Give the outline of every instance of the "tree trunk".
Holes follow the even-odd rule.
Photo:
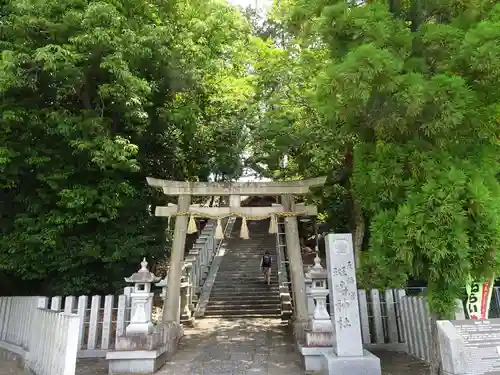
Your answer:
[[[344,186],[349,191],[350,220],[349,218],[351,230],[353,234],[353,240],[355,263],[356,268],[359,267],[365,232],[365,220],[363,214],[362,208],[357,198],[350,178],[354,167],[353,148],[353,144],[347,144],[344,154],[344,170],[348,172],[348,177]]]
[[[352,210],[354,225],[353,243],[354,249],[355,262],[355,266],[357,269],[360,265],[360,261],[363,244],[365,231],[365,222],[363,214],[361,207],[358,202],[353,191],[351,191],[351,195],[353,211]]]
[[[439,347],[437,323],[436,323],[439,319],[436,314],[431,314],[431,346],[430,371],[430,375],[444,375]]]

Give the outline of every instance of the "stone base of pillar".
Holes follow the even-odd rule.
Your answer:
[[[306,331],[307,331],[309,327],[309,323],[306,321],[294,321],[293,324],[293,328],[294,336],[298,344],[299,343],[304,343],[305,341],[306,335]]]
[[[334,341],[333,333],[325,331],[323,332],[314,332],[308,331],[305,335],[305,345],[308,347],[328,347],[332,348]]]
[[[313,321],[310,324],[310,329],[306,330],[305,335],[305,342],[298,344],[298,348],[302,355],[303,355],[306,372],[317,372],[322,370],[322,361],[325,354],[333,353],[334,334],[332,325],[330,321]]]
[[[324,355],[327,354],[333,353],[333,346],[325,347],[312,347],[304,346],[298,343],[298,348],[304,359],[305,372],[312,372],[317,373],[322,370],[323,360]],[[342,372],[338,374],[343,374]]]
[[[175,353],[180,339],[183,335],[183,328],[179,323],[173,322],[161,323],[155,327],[155,332],[148,335],[122,336],[117,338],[114,351],[108,351],[106,358],[108,361],[108,374],[139,374],[154,373],[169,360],[170,360]]]
[[[195,323],[195,319],[193,316],[189,316],[186,315],[182,316],[181,315],[180,321],[183,326],[192,327],[194,327]]]
[[[340,374],[351,375],[365,374],[374,375],[381,375],[381,366],[380,359],[366,350],[364,350],[363,356],[345,357],[339,357],[334,353],[323,354],[321,365],[320,375],[336,375]]]
[[[292,320],[293,314],[293,308],[290,293],[288,287],[280,286],[280,291],[281,313],[281,319],[284,321],[290,321],[291,318]]]
[[[130,323],[126,328],[126,336],[142,336],[149,335],[153,334],[154,326],[152,322],[147,322],[145,323]]]
[[[180,321],[182,325],[192,327],[194,323],[194,318],[192,312],[193,310],[188,307],[190,306],[186,306],[185,308],[181,310]]]

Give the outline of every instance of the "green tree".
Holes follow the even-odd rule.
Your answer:
[[[326,67],[329,61],[329,50],[323,45],[316,44],[312,49],[307,38],[296,38],[288,28],[289,3],[280,0],[272,10],[266,23],[272,25],[271,32],[257,28],[257,36],[254,40],[254,59],[252,63],[256,91],[254,116],[248,120],[248,125],[251,130],[249,152],[249,156],[245,163],[265,176],[278,180],[294,178],[306,178],[326,175],[330,177],[325,188],[318,189],[308,199],[320,208],[320,221],[326,221],[327,225],[322,227],[330,230],[345,231],[355,227],[355,223],[348,220],[352,207],[344,157],[345,137],[337,135],[325,138],[326,118],[319,113],[315,100],[316,90],[316,78]],[[330,143],[328,147],[321,145],[326,141]],[[286,156],[287,163],[283,166],[283,160]]]
[[[245,137],[241,122],[244,115],[243,104],[253,89],[247,82],[244,54],[250,31],[247,21],[232,6],[216,1],[69,1],[5,0],[2,6],[1,18],[0,101],[1,130],[0,135],[0,205],[0,268],[7,274],[22,280],[32,280],[30,293],[62,293],[113,292],[124,276],[136,270],[137,263],[143,255],[159,259],[165,255],[165,222],[150,215],[156,205],[165,200],[148,187],[145,181],[146,176],[180,180],[191,179],[207,180],[212,172],[232,177],[238,175],[240,155]]]
[[[305,137],[303,142],[324,155],[343,153],[343,166],[337,176],[345,176],[351,201],[355,204],[351,217],[358,211],[361,221],[368,223],[368,238],[364,245],[368,250],[362,259],[362,275],[373,287],[403,286],[410,275],[427,281],[430,307],[436,318],[449,316],[455,309],[454,299],[461,297],[469,275],[481,280],[498,274],[500,241],[500,192],[498,178],[500,154],[499,97],[500,54],[499,37],[500,8],[489,1],[461,2],[371,2],[361,5],[352,5],[345,1],[283,1],[280,8],[290,33],[306,43],[302,50],[328,49],[328,66],[316,75],[315,88],[316,96],[308,101],[323,120],[316,123],[322,142],[310,144],[315,138]],[[360,251],[359,240],[355,250]]]

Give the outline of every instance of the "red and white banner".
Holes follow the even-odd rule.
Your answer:
[[[488,319],[488,316],[491,298],[494,285],[494,278],[485,282],[472,282],[468,284],[466,288],[468,297],[466,305],[466,309],[470,319],[475,320],[483,320]]]

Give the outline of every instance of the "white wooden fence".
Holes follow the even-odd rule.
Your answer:
[[[114,296],[83,296],[53,297],[49,299],[48,307],[53,310],[77,314],[80,329],[78,339],[78,358],[92,358],[105,357],[108,350],[113,349],[116,337],[124,334],[126,326],[129,322],[130,312],[130,305],[126,295]],[[405,339],[402,323],[402,314],[399,301],[405,294],[404,289],[389,289],[383,292],[376,290],[367,291],[363,290],[358,291],[363,343],[368,347],[380,347],[388,349],[403,350]]]
[[[425,297],[421,296],[407,296],[401,299],[401,305],[402,319],[405,341],[407,345],[407,353],[412,356],[420,359],[424,361],[429,362],[431,358],[431,349],[432,345],[431,332],[431,327],[432,321],[428,306]],[[457,303],[456,319],[461,320],[465,319],[465,315],[463,307],[463,303],[460,299],[455,302]]]
[[[359,289],[358,294],[362,340],[366,348],[393,350],[405,350],[406,345],[402,320],[402,314],[400,301],[406,294],[405,289],[388,289],[381,291],[377,289],[367,290]],[[332,315],[335,312],[328,306]],[[308,308],[314,308],[314,304]]]
[[[105,357],[108,350],[113,349],[117,337],[124,335],[126,326],[129,322],[130,312],[130,304],[126,295],[115,296],[111,295],[103,296],[95,295],[93,296],[83,296],[51,297],[49,305],[51,310],[61,310],[73,313],[78,316],[79,332],[77,342],[79,358],[90,358]]]
[[[113,349],[116,338],[124,334],[125,328],[129,321],[130,307],[127,295],[113,296],[96,296],[40,297],[0,297],[0,347],[23,356],[26,362],[38,375],[73,374],[76,358],[94,358],[105,357],[107,352]],[[424,297],[407,296],[404,289],[388,289],[384,291],[374,290],[358,290],[362,340],[366,348],[381,348],[389,350],[405,350],[412,356],[425,360],[429,359],[430,338],[428,309]],[[462,311],[456,318],[464,317]],[[39,348],[36,352],[30,348]]]
[[[403,350],[406,346],[402,318],[402,314],[400,301],[406,294],[405,289],[387,289],[384,291],[373,289],[368,291],[364,290],[358,290],[358,294],[362,337],[363,344],[368,348],[383,348],[389,350]]]
[[[24,364],[37,375],[74,375],[76,368],[77,340],[79,330],[78,317],[73,314],[63,312],[46,310],[47,299],[43,297],[0,297],[0,347],[18,355],[24,360]]]

